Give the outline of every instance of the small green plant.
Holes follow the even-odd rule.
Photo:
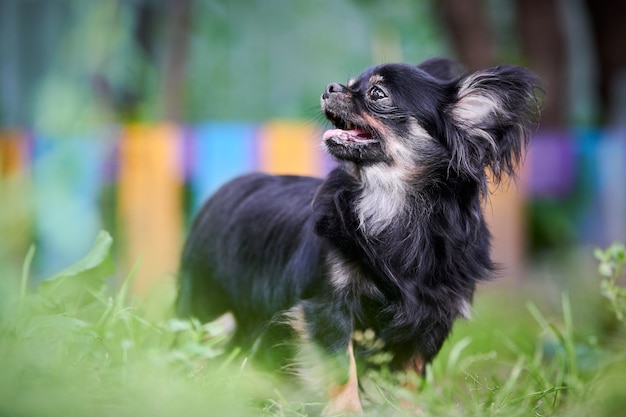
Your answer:
[[[626,249],[624,245],[620,243],[614,243],[605,250],[600,249],[596,249],[594,253],[596,258],[600,261],[598,269],[601,277],[601,294],[610,301],[611,307],[615,314],[618,320],[626,325],[625,317],[626,315],[626,288],[620,285],[618,281],[623,275],[626,262]]]

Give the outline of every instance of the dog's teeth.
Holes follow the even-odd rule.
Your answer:
[[[352,130],[353,128],[352,124],[350,122],[346,122],[346,126],[347,130]]]

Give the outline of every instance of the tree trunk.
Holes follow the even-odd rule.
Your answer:
[[[446,28],[449,32],[451,42],[459,59],[469,70],[473,71],[491,66],[494,62],[494,50],[491,31],[484,7],[484,2],[480,0],[441,0],[440,5],[440,12]]]
[[[171,24],[167,31],[166,46],[166,52],[164,58],[164,64],[162,94],[162,114],[164,119],[173,122],[177,122],[181,119],[184,101],[184,80],[189,34],[191,7],[191,0],[170,0],[167,4],[168,15],[171,16]]]
[[[566,68],[567,63],[566,44],[564,37],[563,27],[558,8],[558,0],[516,0],[516,15],[523,53],[528,58],[530,67],[540,75],[545,83],[547,95],[545,106],[542,112],[541,123],[542,127],[563,126],[566,122],[566,115],[567,111],[566,98],[568,80]]]

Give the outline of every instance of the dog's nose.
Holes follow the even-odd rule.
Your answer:
[[[337,83],[330,83],[326,88],[326,89],[321,97],[325,99],[328,98],[331,94],[336,93],[342,92],[345,88],[343,86]]]

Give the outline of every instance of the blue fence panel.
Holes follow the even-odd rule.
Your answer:
[[[195,126],[191,128],[188,151],[190,152],[189,163],[190,182],[193,194],[193,212],[197,211],[206,198],[212,194],[218,187],[234,177],[258,169],[257,152],[257,125],[233,122],[213,122]]]
[[[83,137],[63,138],[39,135],[33,136],[32,161],[32,173],[34,181],[33,216],[37,248],[35,267],[35,276],[40,277],[47,277],[63,269],[79,259],[89,250],[101,226],[99,199],[103,177],[103,168],[105,160],[112,150],[113,142],[97,136],[87,138]]]
[[[626,127],[609,129],[603,132],[602,140],[598,142],[596,154],[597,175],[596,176],[598,194],[597,203],[599,207],[597,211],[597,221],[601,224],[605,234],[600,242],[605,245],[613,241],[619,241],[626,242]]]

